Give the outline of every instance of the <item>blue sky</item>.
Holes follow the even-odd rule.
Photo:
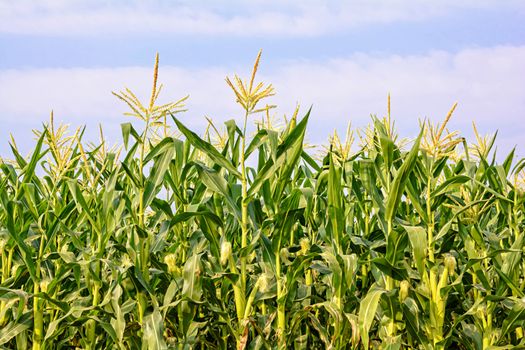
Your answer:
[[[483,134],[499,130],[498,145],[504,151],[523,146],[525,135],[525,5],[522,1],[400,1],[273,1],[109,1],[51,0],[11,2],[0,0],[0,154],[8,154],[8,136],[11,131],[22,149],[29,149],[32,143],[31,130],[47,120],[50,109],[54,110],[56,119],[75,126],[87,124],[89,138],[96,134],[96,126],[101,122],[111,140],[119,140],[119,124],[126,121],[125,107],[109,93],[127,86],[146,98],[150,85],[152,63],[156,50],[161,54],[160,80],[165,86],[163,98],[171,101],[189,93],[188,112],[180,117],[189,125],[199,129],[205,124],[204,115],[220,121],[238,117],[240,113],[224,81],[225,75],[247,74],[259,49],[264,49],[259,78],[274,84],[277,94],[271,101],[278,105],[277,115],[290,114],[297,102],[305,108],[314,105],[308,137],[312,143],[322,143],[334,129],[345,130],[349,121],[356,127],[366,126],[370,114],[385,114],[387,93],[392,93],[392,110],[401,134],[407,136],[413,135],[421,118],[442,119],[456,100],[459,105],[450,127],[471,136],[471,122],[475,121]]]

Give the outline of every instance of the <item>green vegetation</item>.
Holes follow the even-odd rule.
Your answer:
[[[372,119],[371,126],[359,133],[360,145],[354,146],[351,131],[343,142],[335,133],[321,157],[305,150],[305,134],[309,112],[301,119],[298,110],[278,129],[271,123],[272,106],[262,104],[273,92],[273,86],[255,83],[258,57],[250,80],[226,79],[241,107],[242,123],[227,121],[223,132],[211,122],[202,138],[184,126],[176,113],[183,112],[184,100],[157,106],[160,89],[157,83],[158,56],[151,98],[145,105],[129,90],[114,94],[128,105],[138,124],[122,123],[123,147],[111,149],[102,136],[98,144],[83,143],[83,128],[68,134],[67,128],[50,122],[37,135],[38,142],[29,156],[24,158],[11,140],[13,160],[0,161],[0,346],[12,349],[193,349],[286,349],[369,349],[507,349],[525,345],[522,334],[525,321],[524,201],[523,160],[516,160],[513,151],[499,164],[492,151],[494,138],[477,137],[475,146],[445,129],[455,106],[441,125],[422,124],[420,135],[410,143],[397,137],[390,116]],[[256,121],[254,134],[249,126]]]

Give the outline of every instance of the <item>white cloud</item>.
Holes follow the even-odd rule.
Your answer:
[[[339,31],[366,24],[388,23],[399,21],[419,21],[464,10],[472,11],[481,9],[506,8],[523,11],[524,7],[519,0],[511,0],[504,2],[493,0],[476,1],[470,0],[460,2],[451,0],[435,1],[377,0],[359,0],[332,2],[309,0],[270,0],[242,1],[238,0],[217,2],[205,1],[136,1],[26,0],[0,2],[0,33],[71,36],[76,35],[107,35],[153,33],[250,36],[257,35],[302,36],[320,35]]]
[[[386,108],[386,94],[391,91],[393,114],[403,135],[410,136],[417,128],[418,119],[426,116],[436,120],[442,119],[455,100],[460,104],[450,126],[470,134],[470,122],[475,120],[481,132],[493,132],[499,128],[499,145],[506,151],[525,138],[525,91],[522,86],[525,73],[525,46],[464,49],[457,53],[434,52],[418,56],[377,56],[362,54],[321,62],[288,62],[266,74],[263,57],[260,78],[275,85],[278,94],[269,102],[277,102],[280,112],[290,114],[297,101],[304,107],[314,104],[308,137],[314,142],[323,141],[334,128],[344,129],[349,120],[357,127],[368,123],[370,114],[384,115]],[[125,67],[113,69],[92,68],[8,70],[0,71],[0,122],[15,129],[24,138],[30,131],[18,129],[38,126],[40,122],[46,120],[49,109],[54,109],[56,118],[75,125],[86,123],[94,133],[96,124],[101,121],[118,140],[118,125],[127,119],[120,114],[126,110],[125,106],[111,95],[109,91],[128,86],[142,97],[147,98],[151,83],[151,68],[135,67]],[[240,114],[224,81],[224,77],[233,73],[224,68],[189,69],[161,66],[159,80],[165,84],[164,100],[173,100],[190,93],[189,112],[180,117],[189,125],[199,128],[204,124],[204,114],[218,120],[225,120]],[[2,128],[0,136],[5,140],[8,130]]]

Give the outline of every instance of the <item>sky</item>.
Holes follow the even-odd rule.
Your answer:
[[[30,150],[35,141],[31,131],[47,121],[52,109],[56,120],[75,127],[86,125],[86,137],[94,139],[101,123],[110,142],[120,141],[120,124],[128,121],[126,106],[110,93],[128,87],[146,102],[150,91],[155,52],[160,54],[159,81],[164,84],[160,101],[174,101],[188,94],[187,111],[179,117],[187,126],[203,131],[208,116],[218,123],[234,118],[240,121],[242,113],[224,79],[235,74],[248,77],[259,48],[264,50],[257,79],[273,84],[277,93],[267,101],[277,105],[275,116],[290,115],[299,103],[302,113],[312,106],[307,138],[313,144],[324,144],[335,128],[343,135],[348,124],[358,129],[370,122],[370,115],[384,116],[386,112],[387,96],[391,94],[392,115],[401,136],[415,136],[421,119],[428,118],[435,122],[442,121],[455,101],[459,104],[449,126],[472,138],[472,121],[483,135],[498,132],[498,152],[505,153],[517,146],[519,155],[525,155],[525,1],[498,0],[456,1],[449,0],[405,1],[400,0],[302,1],[271,0],[235,1],[39,0],[0,1],[0,155],[9,155],[8,139],[11,132],[22,150]]]

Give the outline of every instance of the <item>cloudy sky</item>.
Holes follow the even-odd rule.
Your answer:
[[[160,52],[160,82],[164,83],[162,101],[172,101],[189,94],[188,111],[180,118],[187,124],[201,131],[207,115],[217,121],[238,118],[241,113],[223,79],[236,73],[247,76],[259,49],[264,49],[259,78],[274,84],[277,94],[269,101],[278,105],[277,115],[290,114],[298,103],[305,109],[314,106],[307,138],[313,143],[323,143],[334,129],[345,130],[348,122],[357,127],[367,125],[371,114],[385,115],[387,93],[392,95],[392,112],[402,136],[411,136],[417,131],[419,119],[442,120],[454,102],[460,103],[450,126],[468,136],[472,135],[471,124],[474,120],[483,134],[498,131],[498,148],[505,152],[517,145],[521,155],[525,155],[525,4],[522,0],[406,1],[399,0],[301,1],[266,0],[244,1],[194,1],[64,0],[18,1],[0,0],[0,155],[8,154],[8,136],[11,131],[22,149],[29,149],[33,143],[31,130],[47,120],[50,111],[54,109],[56,119],[75,126],[88,125],[87,137],[95,137],[98,123],[102,123],[110,139],[118,141],[126,107],[110,93],[128,86],[146,100],[151,86],[151,75],[155,52]]]

